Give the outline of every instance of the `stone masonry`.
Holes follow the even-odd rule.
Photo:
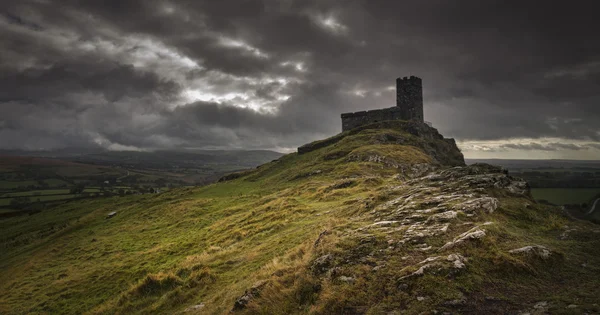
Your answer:
[[[424,122],[423,107],[422,80],[414,76],[397,78],[396,83],[396,90],[397,94],[395,107],[373,110],[350,113],[345,113],[341,114],[342,122],[342,131],[346,131],[366,124],[390,120],[410,120]]]

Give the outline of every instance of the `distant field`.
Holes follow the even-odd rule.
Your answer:
[[[38,200],[43,202],[46,201],[52,201],[63,200],[72,199],[76,197],[80,197],[82,195],[68,194],[64,194],[60,195],[56,195],[38,196],[28,196],[32,202],[34,202]],[[5,206],[10,205],[10,203],[13,198],[3,198],[1,199],[0,200],[0,206]]]
[[[30,185],[34,185],[38,182],[32,180],[16,181],[6,181],[2,180],[4,181],[0,181],[0,189],[15,189],[19,187],[26,187]]]
[[[36,199],[40,198],[40,201],[51,201],[62,200],[71,199],[79,196],[80,195],[70,194],[68,195],[60,195],[42,196],[34,198]]]
[[[51,189],[49,190],[36,190],[23,192],[7,193],[3,195],[0,195],[0,196],[9,197],[35,197],[41,195],[52,195],[63,194],[67,194],[69,193],[69,189]]]
[[[591,198],[600,193],[600,188],[532,188],[531,190],[533,197],[537,200],[547,200],[555,204],[561,205],[566,204],[579,204],[589,202]]]
[[[47,179],[43,181],[48,184],[51,187],[55,187],[63,185],[68,185],[70,184],[62,180],[58,179]]]

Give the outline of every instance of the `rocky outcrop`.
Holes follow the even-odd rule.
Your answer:
[[[462,244],[468,241],[481,239],[481,238],[485,237],[486,233],[485,230],[478,228],[480,227],[476,227],[460,235],[454,239],[454,240],[447,243],[438,250],[441,251],[449,249]]]
[[[431,157],[434,161],[440,165],[453,166],[465,166],[464,158],[453,139],[444,138],[436,129],[429,126],[427,124],[414,121],[385,121],[358,127],[330,138],[306,144],[298,148],[298,154],[304,154],[333,145],[337,143],[346,137],[352,136],[369,129],[389,129],[401,131],[406,135],[401,136],[396,133],[383,133],[373,136],[370,142],[373,144],[390,144],[411,145],[421,149],[425,153]],[[386,157],[379,157],[383,162]]]
[[[510,250],[509,253],[514,254],[529,256],[538,257],[545,260],[546,259],[550,258],[551,254],[551,252],[547,247],[539,245],[532,245],[530,246],[526,246],[521,248]]]
[[[398,177],[398,185],[388,187],[387,194],[397,196],[378,205],[356,220],[373,220],[351,232],[346,236],[357,238],[360,245],[354,249],[349,258],[336,257],[335,262],[332,255],[323,255],[314,260],[311,266],[313,274],[320,277],[344,272],[344,265],[371,262],[374,272],[386,268],[387,255],[393,255],[397,249],[411,254],[401,259],[406,259],[406,264],[402,270],[406,274],[399,278],[400,286],[414,278],[429,274],[452,277],[468,268],[469,260],[462,252],[467,246],[476,245],[480,242],[485,242],[489,232],[497,223],[482,220],[482,216],[494,214],[502,209],[502,201],[489,193],[508,195],[529,198],[529,187],[520,179],[509,176],[507,172],[501,168],[485,164],[439,169],[434,168],[418,176],[408,180]],[[367,254],[362,248],[374,243],[377,235],[387,235],[387,249],[373,250]],[[545,257],[546,253],[543,247],[535,247],[512,250],[511,254],[521,254],[531,251]],[[445,241],[442,246],[426,243],[434,237]],[[418,262],[411,261],[416,257],[420,257],[428,253],[440,253],[435,256],[428,256]],[[464,304],[461,299],[446,301],[456,307]]]
[[[417,264],[421,267],[416,271],[410,274],[399,279],[400,281],[415,277],[424,275],[428,270],[437,270],[437,272],[450,269],[459,270],[466,268],[467,259],[461,255],[456,253],[445,256],[441,256],[429,257],[423,261]]]

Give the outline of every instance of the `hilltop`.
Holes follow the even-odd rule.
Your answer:
[[[362,126],[308,145],[253,170],[228,175],[218,183],[199,188],[179,188],[160,194],[75,201],[25,217],[0,220],[0,314],[51,313],[129,314],[133,313],[264,314],[345,314],[520,313],[572,313],[599,312],[600,294],[596,287],[600,280],[600,228],[592,223],[569,218],[559,208],[535,203],[531,196],[528,184],[499,167],[486,164],[467,165],[453,140],[445,138],[423,123],[392,121]],[[114,210],[118,215],[106,218]]]

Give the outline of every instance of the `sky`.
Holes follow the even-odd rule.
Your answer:
[[[114,0],[102,1],[2,0],[0,4],[0,149],[49,150],[68,148],[122,150],[143,150],[193,148],[214,149],[269,149],[289,153],[302,144],[341,133],[341,113],[395,106],[395,78],[413,75],[423,78],[425,118],[446,137],[454,137],[467,158],[600,159],[600,25],[594,1],[489,1],[277,0]]]

